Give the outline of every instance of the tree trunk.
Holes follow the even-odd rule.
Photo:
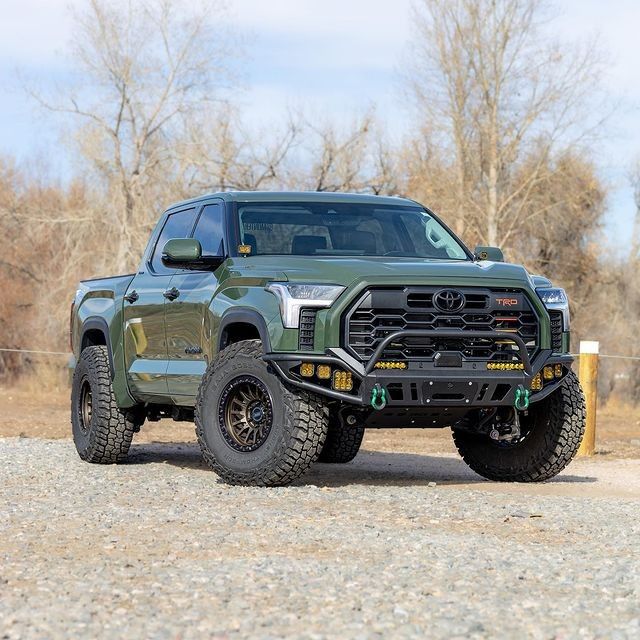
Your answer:
[[[497,208],[497,170],[494,162],[492,162],[489,171],[488,200],[487,215],[487,242],[489,246],[498,246],[498,231]]]

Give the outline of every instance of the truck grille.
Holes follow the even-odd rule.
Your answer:
[[[508,361],[517,359],[517,348],[513,343],[473,336],[473,331],[496,331],[516,333],[524,342],[531,357],[536,351],[539,337],[539,325],[537,317],[524,293],[518,290],[467,288],[452,288],[451,290],[464,296],[463,306],[457,312],[443,312],[437,305],[434,296],[442,291],[444,287],[408,287],[399,289],[381,288],[369,289],[347,313],[345,319],[345,333],[348,350],[362,361],[369,360],[382,339],[392,333],[403,330],[425,330],[450,329],[461,330],[469,335],[460,338],[432,337],[407,337],[391,343],[382,354],[381,359],[400,360],[430,360],[438,352],[446,351],[459,352],[466,360],[495,361]],[[497,298],[511,294],[519,300],[516,311],[497,307]]]

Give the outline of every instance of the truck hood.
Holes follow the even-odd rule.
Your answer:
[[[480,282],[489,279],[514,281],[514,286],[532,286],[531,277],[523,266],[506,263],[432,260],[428,259],[371,257],[353,258],[284,256],[254,256],[256,257],[234,259],[234,267],[242,272],[244,276],[261,273],[279,274],[276,279],[299,282],[327,283],[348,286],[358,281],[364,280],[381,282],[408,283],[416,284],[424,279],[424,284],[451,279],[452,284],[467,280]]]

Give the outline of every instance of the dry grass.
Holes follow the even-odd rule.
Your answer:
[[[71,370],[65,365],[61,366],[60,360],[65,361],[65,356],[52,356],[51,358],[47,358],[40,362],[28,374],[21,376],[13,385],[6,385],[10,388],[35,394],[45,393],[56,395],[66,395],[69,389]]]

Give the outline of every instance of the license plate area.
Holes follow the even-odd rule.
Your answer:
[[[423,403],[431,405],[438,404],[444,405],[471,404],[474,400],[478,392],[478,382],[463,380],[458,381],[452,380],[428,380],[423,383],[422,391],[423,397]]]

